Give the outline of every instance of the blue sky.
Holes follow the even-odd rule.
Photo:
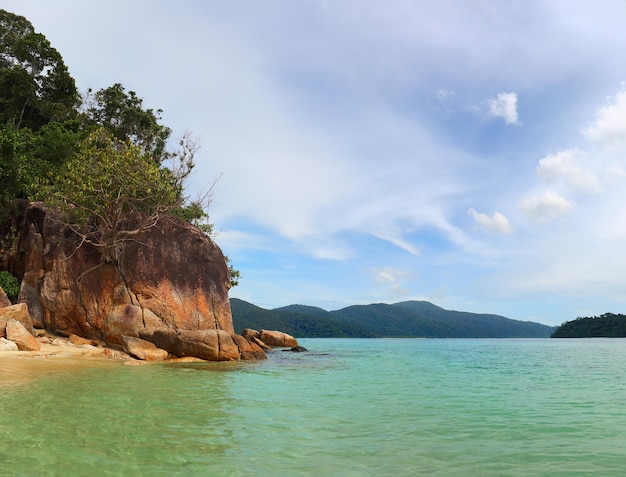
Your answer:
[[[242,274],[241,283],[230,294],[268,309],[300,302],[331,310],[354,304],[424,299],[448,309],[501,314],[516,319],[555,324],[581,316],[626,311],[626,41],[626,1],[500,1],[344,0],[168,1],[0,0],[0,7],[25,16],[59,49],[81,90],[103,88],[117,82],[138,93],[148,107],[164,109],[163,120],[179,136],[189,128],[202,142],[190,191],[195,194],[220,177],[210,214],[218,232],[216,240]]]

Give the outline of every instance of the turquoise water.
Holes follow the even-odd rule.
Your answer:
[[[88,366],[55,365],[17,379],[0,359],[0,475],[23,476],[69,475],[128,476],[321,476],[525,476],[624,475],[626,471],[626,339],[556,340],[374,340],[310,339],[300,340],[310,353],[274,352],[268,361],[255,363],[205,363],[133,366],[105,363]]]

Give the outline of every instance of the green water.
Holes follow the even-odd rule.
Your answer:
[[[0,475],[31,476],[113,475],[118,476],[319,476],[570,476],[575,475],[620,476],[626,474],[626,340],[351,340],[312,339],[300,341],[310,353],[274,353],[268,361],[256,363],[223,363],[128,366],[108,363],[92,366],[66,366],[34,372],[20,380],[0,360]]]

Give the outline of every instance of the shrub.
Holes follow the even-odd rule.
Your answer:
[[[10,273],[6,271],[0,271],[0,286],[4,291],[10,300],[14,303],[17,299],[20,289],[20,284],[17,278]]]

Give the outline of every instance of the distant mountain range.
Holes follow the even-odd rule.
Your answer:
[[[303,305],[294,305],[268,310],[236,298],[230,299],[235,332],[240,333],[244,328],[280,330],[298,338],[311,337],[352,337],[373,338],[377,337],[472,338],[549,338],[556,328],[539,323],[518,321],[494,314],[480,314],[446,310],[426,301],[408,301],[392,304],[376,304],[351,306],[335,311],[327,311],[321,308]]]

